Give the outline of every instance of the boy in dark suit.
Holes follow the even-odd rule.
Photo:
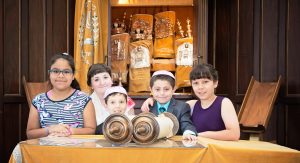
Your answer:
[[[171,113],[176,116],[179,122],[179,130],[177,134],[183,134],[183,139],[196,140],[197,138],[197,133],[195,128],[192,123],[190,118],[191,118],[190,112],[191,110],[188,104],[184,102],[180,101],[177,100],[172,97],[174,92],[175,92],[175,78],[173,74],[171,72],[163,70],[161,70],[153,73],[152,77],[150,81],[150,89],[152,94],[155,101],[155,102],[152,108],[151,106],[149,111],[155,114],[156,115],[158,115],[166,111]]]

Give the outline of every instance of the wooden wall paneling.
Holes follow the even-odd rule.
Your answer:
[[[22,0],[21,3],[21,39],[20,37],[21,45],[21,52],[20,56],[21,60],[20,66],[21,68],[21,74],[19,83],[20,83],[21,96],[25,101],[25,94],[24,87],[21,80],[23,75],[26,77],[28,77],[28,64],[29,60],[28,47],[29,43],[28,42],[28,11],[28,0]],[[20,128],[21,128],[19,138],[20,139],[19,141],[28,139],[27,138],[26,133],[28,114],[29,116],[29,110],[28,106],[23,104],[23,105],[19,106],[21,107]],[[25,104],[27,104],[26,101]]]
[[[299,105],[289,105],[287,108],[287,116],[286,129],[287,127],[286,140],[287,141],[286,144],[287,146],[295,149],[300,150],[300,146],[299,135],[300,127],[299,123],[300,113]]]
[[[193,43],[194,47],[196,44],[199,48],[194,48],[193,51],[193,55],[194,59],[196,56],[199,60],[202,53],[200,49],[198,49],[201,48],[200,37],[201,30],[199,29],[202,28],[203,29],[208,28],[206,27],[201,27],[200,24],[199,23],[205,19],[207,19],[203,14],[202,18],[198,15],[200,9],[200,11],[203,11],[205,8],[207,11],[207,6],[199,6],[200,2],[197,0],[193,0],[194,7],[193,12],[194,17],[192,18],[194,19],[190,20],[194,22],[193,29]],[[196,26],[200,27],[200,28],[197,28],[196,27]],[[206,59],[205,61],[207,62]],[[206,1],[205,3],[207,3]]]
[[[4,137],[3,118],[3,104],[4,106],[3,100],[3,96],[4,92],[3,90],[4,72],[4,67],[1,65],[5,64],[3,63],[4,59],[4,38],[3,40],[4,31],[3,26],[4,28],[4,4],[4,0],[0,0],[0,37],[0,74],[0,148],[3,149],[4,145]],[[0,162],[4,162],[4,159],[5,155],[2,149],[0,152]]]
[[[287,42],[286,40],[287,26],[287,5],[288,1],[284,0],[279,0],[279,20],[278,26],[279,24],[278,35],[278,55],[279,53],[278,60],[278,72],[281,76],[282,77],[281,84],[281,90],[280,89],[279,95],[284,95],[283,93],[286,91],[281,91],[283,90],[285,90],[286,70],[286,60],[287,50],[286,46]]]
[[[54,53],[54,49],[53,49],[55,41],[53,39],[55,34],[54,33],[54,28],[55,24],[53,19],[54,11],[53,7],[54,1],[50,0],[52,1],[45,1],[46,5],[46,11],[44,20],[45,32],[45,38],[44,38],[46,42],[45,43],[45,58],[44,63],[45,65],[43,71],[46,71],[48,68],[49,70],[49,61],[51,57]],[[48,78],[48,74],[45,74],[45,78]],[[60,42],[60,40],[55,40],[58,42]],[[42,80],[45,81],[45,80],[46,79]]]
[[[7,161],[12,152],[14,148],[21,139],[21,122],[20,122],[22,118],[21,117],[21,105],[13,103],[7,103],[9,104],[4,104],[3,108],[4,112],[4,126],[3,126],[5,133],[4,131],[4,136],[5,140],[4,143],[5,161]]]
[[[75,14],[75,10],[76,0],[68,0],[68,8],[67,6],[68,12],[68,34],[69,32],[68,39],[68,46],[67,50],[73,57],[74,55],[74,24]]]
[[[21,131],[19,132],[21,132],[19,136],[20,140],[19,141],[28,139],[27,138],[26,131],[27,127],[27,123],[29,114],[29,108],[27,102],[25,101],[24,103],[20,104],[21,109],[20,114],[21,114],[20,125]],[[25,99],[25,96],[24,97]]]
[[[288,4],[287,33],[287,65],[286,69],[287,73],[287,79],[286,77],[287,82],[286,85],[287,89],[286,96],[289,97],[296,97],[298,98],[298,102],[296,103],[300,104],[300,70],[299,57],[300,35],[300,5],[300,1],[294,0],[290,0]]]
[[[51,15],[47,15],[48,18],[49,16],[52,20],[52,24],[48,24],[47,27],[52,26],[52,33],[47,34],[47,38],[48,36],[52,36],[52,46],[54,47],[50,47],[48,48],[53,49],[53,53],[55,54],[61,52],[68,52],[68,44],[69,44],[68,40],[68,36],[70,35],[68,27],[69,27],[68,24],[68,0],[63,1],[59,0],[53,0],[52,3],[53,3],[52,7],[52,11]]]
[[[261,41],[262,39],[261,46],[261,66],[260,81],[265,81],[267,82],[274,81],[278,80],[278,39],[278,34],[279,28],[278,30],[279,10],[279,4],[278,0],[263,0],[262,3],[262,11],[261,15],[262,19],[261,30]]]
[[[46,18],[46,2],[49,2],[45,0],[29,0],[29,54],[29,60],[28,67],[29,71],[28,78],[27,80],[30,81],[41,82],[46,80],[46,47],[46,26],[45,28],[46,22],[45,24]]]
[[[29,70],[28,68],[29,58],[29,47],[28,49],[29,43],[29,34],[28,36],[29,24],[28,16],[29,10],[29,5],[28,1],[30,0],[22,0],[21,3],[21,39],[20,37],[21,45],[21,76],[19,77],[25,76],[28,81]],[[23,86],[22,84],[21,89],[22,95],[26,94],[24,92]]]
[[[289,0],[287,6],[287,15],[286,38],[286,56],[287,60],[286,67],[286,84],[285,101],[287,106],[286,109],[286,145],[293,148],[300,150],[300,143],[299,139],[300,133],[300,125],[299,121],[300,117],[300,75],[299,55],[300,35],[299,29],[300,27],[300,2],[296,0]]]
[[[46,67],[46,63],[53,54],[51,52],[64,52],[70,49],[73,51],[73,39],[70,46],[69,38],[73,38],[74,13],[75,9],[75,0],[71,0],[71,5],[64,1],[53,1],[25,0],[21,1],[17,0],[9,1],[5,1],[1,0],[1,25],[1,56],[1,66],[0,71],[1,75],[0,86],[0,125],[1,127],[0,144],[3,149],[0,154],[0,162],[7,162],[14,146],[20,141],[26,139],[26,128],[29,109],[26,102],[21,79],[22,75],[25,75],[29,81],[43,81],[47,79]],[[71,11],[67,8],[72,6]],[[71,18],[71,28],[69,24]],[[12,118],[14,123],[10,123]],[[3,77],[5,75],[5,81]]]
[[[254,75],[257,80],[264,82],[264,81],[269,82],[278,80],[278,66],[279,68],[278,61],[279,54],[278,51],[278,41],[279,35],[278,33],[279,29],[278,25],[279,21],[279,1],[264,0],[266,1],[255,1],[254,5],[255,17],[254,16],[255,28],[254,32],[255,34],[255,41],[260,42],[254,46],[254,63],[253,68],[255,73]],[[270,118],[270,122],[267,127],[267,129],[262,138],[266,141],[277,141],[277,126],[276,122],[279,116],[283,116],[276,113],[279,113],[275,111],[276,105],[274,105],[274,108]]]
[[[230,35],[229,42],[229,52],[228,50],[229,56],[229,64],[228,62],[229,69],[228,78],[230,79],[228,82],[227,89],[228,93],[228,97],[234,102],[236,101],[236,86],[238,82],[236,72],[237,74],[236,64],[237,66],[237,58],[238,42],[239,32],[238,27],[239,29],[239,23],[238,19],[239,15],[238,4],[239,6],[239,1],[237,0],[232,0],[230,4],[230,18],[229,31]],[[235,107],[237,113],[238,113],[238,109],[239,108]]]
[[[4,3],[4,10],[3,29],[3,37],[2,37],[4,41],[2,45],[4,46],[3,51],[3,64],[1,64],[3,67],[3,76],[6,79],[1,80],[1,85],[4,85],[1,100],[3,102],[1,106],[2,107],[3,123],[1,127],[3,130],[3,150],[4,155],[3,160],[5,162],[8,160],[11,153],[16,144],[21,140],[20,136],[21,136],[21,106],[17,103],[22,102],[21,88],[22,90],[21,78],[22,70],[21,64],[22,44],[21,46],[22,29],[21,31],[22,23],[22,17],[21,8],[22,4],[20,0],[6,0]]]
[[[254,25],[253,34],[253,69],[253,76],[258,80],[259,80],[260,68],[261,68],[260,64],[261,46],[261,9],[261,0],[255,0],[253,1],[254,13],[254,18],[253,23],[254,21],[253,27]]]
[[[219,84],[217,90],[217,94],[221,94],[224,96],[228,96],[228,89],[227,89],[231,84],[232,78],[231,80],[229,75],[230,73],[229,66],[230,60],[229,62],[230,56],[229,52],[230,36],[230,3],[223,1],[218,1],[216,4],[216,14],[216,22],[215,26],[216,26],[215,36],[216,40],[215,47],[215,54],[214,58],[213,63],[209,63],[214,65],[218,71],[219,77]]]
[[[21,5],[21,53],[21,78],[23,75],[27,78],[28,78],[29,72],[29,46],[29,38],[28,34],[29,20],[28,21],[29,14],[28,16],[29,10],[29,0],[22,0]],[[29,109],[26,100],[21,106],[21,115],[20,124],[21,132],[19,136],[19,141],[28,139],[27,138],[26,132],[27,126],[27,122],[29,113]],[[20,79],[21,89],[21,96],[23,97],[24,101],[26,97],[23,84],[22,83]]]
[[[207,35],[208,37],[208,45],[207,54],[208,52],[207,61],[209,63],[214,63],[215,49],[216,35],[215,37],[216,25],[216,0],[209,0],[208,3],[208,31]]]
[[[276,120],[277,126],[277,134],[276,132],[277,138],[277,143],[281,145],[286,146],[286,130],[287,132],[286,125],[286,111],[287,113],[286,105],[285,105],[280,102],[280,103],[277,104],[280,106],[273,111],[277,112],[277,122]]]
[[[254,44],[254,33],[253,35],[254,29],[254,2],[252,1],[238,1],[238,19],[237,39],[236,47],[237,45],[236,54],[236,67],[236,71],[237,76],[233,76],[231,77],[232,79],[236,78],[237,82],[236,83],[236,96],[243,97],[247,90],[252,74],[253,76],[254,57],[253,59],[254,54],[253,50]],[[234,70],[234,67],[230,68]],[[243,101],[243,98],[239,99]],[[234,42],[231,43],[234,44]]]
[[[286,89],[286,53],[286,39],[287,19],[287,5],[288,1],[284,0],[280,0],[279,3],[279,23],[278,44],[278,51],[279,55],[278,60],[278,73],[282,76],[281,85],[278,95],[278,102],[279,100],[278,107],[275,111],[277,112],[277,122],[276,120],[277,126],[277,134],[276,132],[277,138],[277,143],[281,145],[286,145],[286,137],[285,139],[286,131],[285,123],[286,121],[286,111],[285,104],[283,104],[282,100],[285,95]]]
[[[75,4],[75,0],[71,0],[63,1],[59,0],[56,0],[52,1],[47,1],[46,4],[47,8],[46,15],[46,19],[45,23],[46,31],[45,39],[46,39],[45,68],[45,72],[49,67],[49,62],[51,58],[54,54],[65,52],[67,52],[71,55],[74,56],[73,51],[74,53],[74,26]],[[46,78],[48,78],[47,72],[46,74]]]
[[[268,125],[264,134],[263,135],[263,140],[265,141],[274,142],[272,143],[277,143],[277,137],[278,137],[277,135],[278,131],[277,133],[278,123],[277,125],[278,117],[283,115],[279,115],[277,111],[279,108],[279,106],[275,104],[274,103],[274,107],[269,120]]]
[[[28,67],[29,59],[29,52],[28,45],[29,47],[28,34],[28,26],[29,28],[28,15],[29,11],[28,10],[29,5],[28,0],[22,0],[21,5],[21,39],[20,37],[21,43],[21,74],[20,78],[24,75],[27,79],[28,77],[29,71]],[[21,111],[20,109],[21,114],[20,121],[20,127],[21,129],[19,135],[19,141],[28,139],[27,138],[26,134],[27,122],[29,113],[29,109],[27,104],[25,101],[25,104],[21,105]],[[21,90],[21,94],[24,100],[26,99],[25,94],[24,87],[21,81],[22,80],[20,80]]]
[[[4,63],[3,65],[5,70],[4,73],[5,79],[3,84],[4,84],[4,98],[6,97],[5,96],[18,95],[20,94],[20,87],[19,83],[20,79],[20,53],[21,51],[20,46],[20,42],[19,38],[21,37],[21,33],[20,29],[21,23],[20,13],[21,9],[20,8],[20,3],[22,3],[18,0],[8,0],[3,4],[5,4],[4,27],[4,55]]]
[[[197,62],[200,63],[207,63],[208,61],[208,57],[207,59],[208,53],[208,32],[209,28],[208,23],[209,22],[208,19],[209,14],[208,13],[208,6],[209,0],[203,0],[197,1],[199,0],[195,0],[193,1],[194,7],[194,12],[193,10],[194,19],[193,36],[193,43],[196,48],[192,49],[194,50],[194,54],[193,55],[194,59],[197,58]]]

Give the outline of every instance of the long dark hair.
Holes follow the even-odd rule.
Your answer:
[[[73,74],[75,74],[75,65],[74,60],[72,56],[66,53],[58,53],[60,54],[55,54],[50,60],[49,67],[49,71],[51,67],[58,59],[63,59],[67,61],[72,70]],[[71,87],[78,90],[81,90],[78,82],[74,77],[74,79],[71,84]],[[53,87],[51,83],[50,80],[49,82],[51,85],[51,87]]]

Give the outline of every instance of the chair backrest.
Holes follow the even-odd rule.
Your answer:
[[[27,101],[30,108],[32,101],[34,97],[40,93],[42,93],[48,91],[50,87],[49,86],[48,81],[44,82],[27,82],[25,76],[23,76],[22,80],[24,87],[26,95]]]
[[[266,128],[276,99],[280,86],[281,76],[279,76],[279,78],[277,82],[259,82],[255,80],[253,76],[252,77],[250,82],[244,99],[238,115],[239,122],[241,126],[248,127],[259,127],[260,125],[264,127],[264,129]]]

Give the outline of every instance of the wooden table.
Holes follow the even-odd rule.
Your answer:
[[[73,136],[70,138],[51,138],[53,139],[46,138],[23,141],[19,143],[10,158],[10,162],[17,162],[18,159],[22,158],[23,162],[106,162],[131,162],[129,163],[138,162],[146,163],[161,162],[174,162],[178,163],[182,162],[186,163],[195,162],[270,162],[274,163],[291,162],[300,162],[300,152],[289,148],[266,142],[256,141],[220,141],[199,137],[198,141],[191,144],[182,142],[180,137],[176,136],[168,140],[161,140],[151,145],[136,145],[135,142],[120,146],[115,146],[107,142],[103,136],[87,135],[83,136]],[[18,157],[16,153],[19,149],[22,157]]]

